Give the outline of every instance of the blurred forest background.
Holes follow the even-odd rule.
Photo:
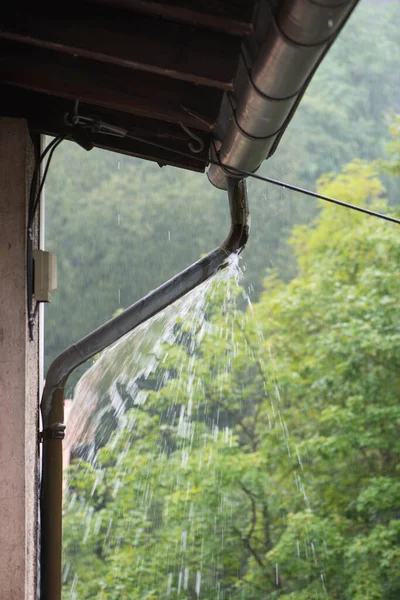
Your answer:
[[[151,600],[162,598],[185,600],[314,600],[325,598],[345,600],[397,600],[400,596],[399,444],[400,336],[399,227],[335,207],[256,181],[248,181],[253,228],[244,259],[243,291],[232,283],[213,288],[205,315],[195,314],[165,349],[162,360],[136,389],[122,379],[116,389],[124,404],[124,425],[110,411],[107,434],[95,439],[97,458],[90,462],[83,453],[70,467],[64,523],[64,599]],[[64,142],[55,155],[46,190],[47,248],[58,255],[59,288],[46,312],[46,364],[66,347],[224,240],[229,222],[226,194],[211,187],[206,177],[96,150],[88,152]],[[400,2],[362,0],[313,80],[274,157],[262,166],[260,173],[382,211],[399,215],[400,135],[399,68]],[[92,390],[103,407],[110,401],[109,382]],[[242,297],[248,293],[254,305],[250,311]],[[137,395],[145,390],[146,402]]]
[[[59,287],[46,311],[46,366],[66,347],[111,317],[116,310],[129,305],[214,247],[225,238],[229,225],[229,214],[226,194],[212,187],[205,176],[168,167],[160,169],[157,165],[99,150],[85,151],[71,143],[63,143],[56,152],[48,178],[46,213],[46,247],[58,256]],[[384,156],[392,115],[399,111],[399,40],[400,2],[377,3],[372,0],[363,0],[317,72],[274,157],[263,165],[259,173],[313,189],[318,178],[328,172],[339,173],[343,166],[354,158],[370,161]],[[295,258],[287,241],[294,224],[309,222],[319,209],[312,199],[254,181],[249,181],[249,193],[252,222],[251,240],[244,256],[246,268],[244,285],[254,290],[252,300],[258,299],[266,273],[273,268],[286,282],[296,274]],[[395,184],[384,178],[389,202],[398,203]]]

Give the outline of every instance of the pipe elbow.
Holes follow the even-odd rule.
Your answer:
[[[235,253],[240,254],[244,249],[248,240],[250,229],[250,219],[246,181],[242,179],[240,180],[229,176],[228,181],[228,193],[231,221],[231,226],[229,234],[222,246],[227,255]]]

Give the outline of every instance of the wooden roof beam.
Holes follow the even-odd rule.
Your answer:
[[[186,126],[204,131],[212,131],[215,127],[223,92],[214,88],[209,88],[175,80],[150,73],[133,71],[112,65],[98,63],[16,43],[0,41],[0,80],[9,84],[60,97],[68,98],[72,101],[79,99],[90,104],[172,123],[182,123]]]
[[[105,109],[82,103],[79,107],[81,114],[127,130],[135,136],[141,137],[142,141],[136,140],[128,137],[124,138],[98,133],[89,132],[88,136],[95,146],[101,148],[157,162],[160,166],[170,165],[195,171],[203,172],[208,162],[208,151],[212,135],[198,131],[194,132],[204,143],[204,149],[199,154],[191,154],[188,145],[192,140],[183,130],[180,126]],[[73,133],[72,128],[68,126],[65,120],[65,114],[71,110],[71,104],[69,100],[18,88],[13,88],[7,85],[0,85],[0,94],[3,99],[2,106],[2,114],[6,116],[27,119],[30,127],[41,133],[54,136],[61,134],[68,135],[67,139],[72,139]],[[152,143],[164,145],[168,150],[155,147]]]
[[[115,8],[119,7],[146,14],[161,17],[165,19],[203,27],[214,30],[240,36],[249,35],[253,30],[253,12],[257,0],[129,0],[88,0],[92,2],[106,4]]]
[[[0,15],[0,38],[29,44],[111,64],[166,76],[176,79],[226,90],[232,89],[240,51],[240,39],[229,35],[182,25],[126,11],[111,10],[106,7],[90,4],[70,2],[62,7],[50,5],[44,10],[40,6],[32,8],[5,8]]]

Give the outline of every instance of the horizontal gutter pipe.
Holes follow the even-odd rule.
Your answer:
[[[255,21],[256,31],[254,39],[249,38],[243,45],[240,63],[233,93],[225,93],[218,122],[214,147],[211,152],[211,159],[241,170],[255,172],[264,160],[273,153],[318,65],[333,42],[358,0],[283,0],[275,10],[271,5],[274,0],[260,0],[259,13]],[[221,189],[226,189],[229,174],[222,166],[212,165],[208,172],[209,182]]]
[[[231,228],[227,239],[217,248],[137,302],[117,316],[62,352],[51,365],[47,374],[41,405],[43,432],[42,466],[40,516],[41,543],[40,556],[40,578],[41,600],[61,600],[62,586],[61,573],[62,551],[62,494],[63,484],[62,441],[64,437],[64,389],[68,376],[80,365],[152,317],[208,279],[228,264],[227,259],[232,253],[240,253],[246,245],[249,233],[249,216],[246,185],[244,181],[230,178],[228,182],[228,192],[231,222]]]

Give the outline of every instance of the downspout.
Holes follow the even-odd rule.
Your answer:
[[[215,144],[212,154],[212,158],[234,168],[251,172],[256,171],[264,160],[273,154],[305,91],[314,73],[359,0],[261,0],[255,22],[255,34],[244,41],[233,93],[225,93],[217,125]],[[212,184],[221,189],[226,189],[229,172],[219,165],[212,165],[207,174]]]
[[[62,453],[62,441],[64,437],[64,388],[68,377],[77,367],[174,302],[208,279],[219,270],[227,266],[227,258],[234,253],[240,253],[245,247],[249,232],[249,217],[246,185],[244,181],[228,179],[228,192],[231,222],[231,227],[228,237],[220,246],[137,302],[123,312],[68,348],[55,359],[48,370],[41,405],[43,432],[42,468],[40,514],[41,541],[40,564],[40,574],[41,600],[61,600],[62,520],[62,484],[63,476]]]

